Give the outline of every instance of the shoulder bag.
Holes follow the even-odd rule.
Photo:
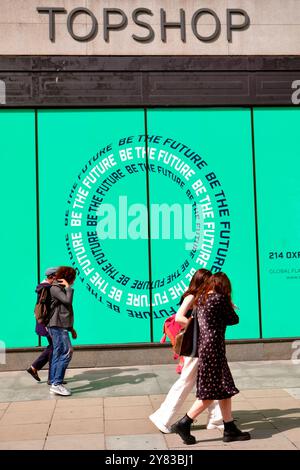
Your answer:
[[[194,309],[190,318],[185,328],[184,328],[176,335],[174,344],[173,349],[175,353],[181,356],[197,357],[198,355],[197,345],[198,335],[198,322],[196,313],[196,309]]]

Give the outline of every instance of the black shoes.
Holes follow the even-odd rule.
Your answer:
[[[224,422],[224,427],[223,442],[241,441],[250,440],[251,436],[249,432],[243,432],[238,429],[234,421],[230,421],[232,422]]]
[[[195,437],[190,434],[190,430],[193,420],[186,414],[184,417],[171,426],[171,432],[179,434],[183,440],[185,444],[190,445],[197,443]],[[224,422],[224,427],[223,442],[243,441],[252,439],[249,432],[242,432],[236,425],[234,421],[229,422]]]
[[[197,443],[195,437],[190,434],[190,429],[193,422],[193,420],[187,415],[185,415],[182,419],[178,420],[175,424],[171,426],[171,432],[179,434],[185,444],[190,445]]]
[[[40,382],[41,380],[39,376],[37,371],[34,371],[32,367],[31,366],[27,369],[26,370],[36,381]],[[47,384],[51,386],[52,385],[50,381],[48,379]],[[64,385],[68,383],[65,381],[62,382],[63,386]]]
[[[37,372],[38,371],[34,371],[31,366],[27,369],[26,370],[36,381],[40,382],[41,380]]]

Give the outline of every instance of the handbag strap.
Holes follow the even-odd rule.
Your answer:
[[[191,353],[191,357],[193,357],[197,356],[198,338],[198,325],[197,312],[197,308],[195,307],[194,306],[191,317],[193,318],[193,348]]]

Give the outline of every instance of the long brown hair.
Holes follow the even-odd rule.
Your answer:
[[[182,303],[183,299],[189,295],[193,295],[196,296],[199,290],[203,286],[206,281],[212,274],[209,270],[205,269],[198,269],[194,274],[191,280],[188,288],[186,292],[182,295],[181,301]]]
[[[201,296],[201,301],[205,302],[207,300],[208,294],[211,290],[215,293],[221,294],[225,295],[230,303],[232,304],[231,295],[232,290],[230,281],[227,275],[223,272],[218,272],[211,275],[207,280],[203,286],[198,292],[195,299],[194,303],[197,304]]]
[[[76,277],[76,271],[71,267],[66,266],[63,266],[59,267],[56,273],[56,279],[64,279],[70,284],[72,284],[74,281]]]

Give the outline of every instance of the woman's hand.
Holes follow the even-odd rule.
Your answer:
[[[73,339],[77,339],[77,333],[75,329],[73,327],[71,330],[71,334]]]
[[[64,279],[58,279],[57,281],[62,285],[67,288],[70,287],[69,283]]]

